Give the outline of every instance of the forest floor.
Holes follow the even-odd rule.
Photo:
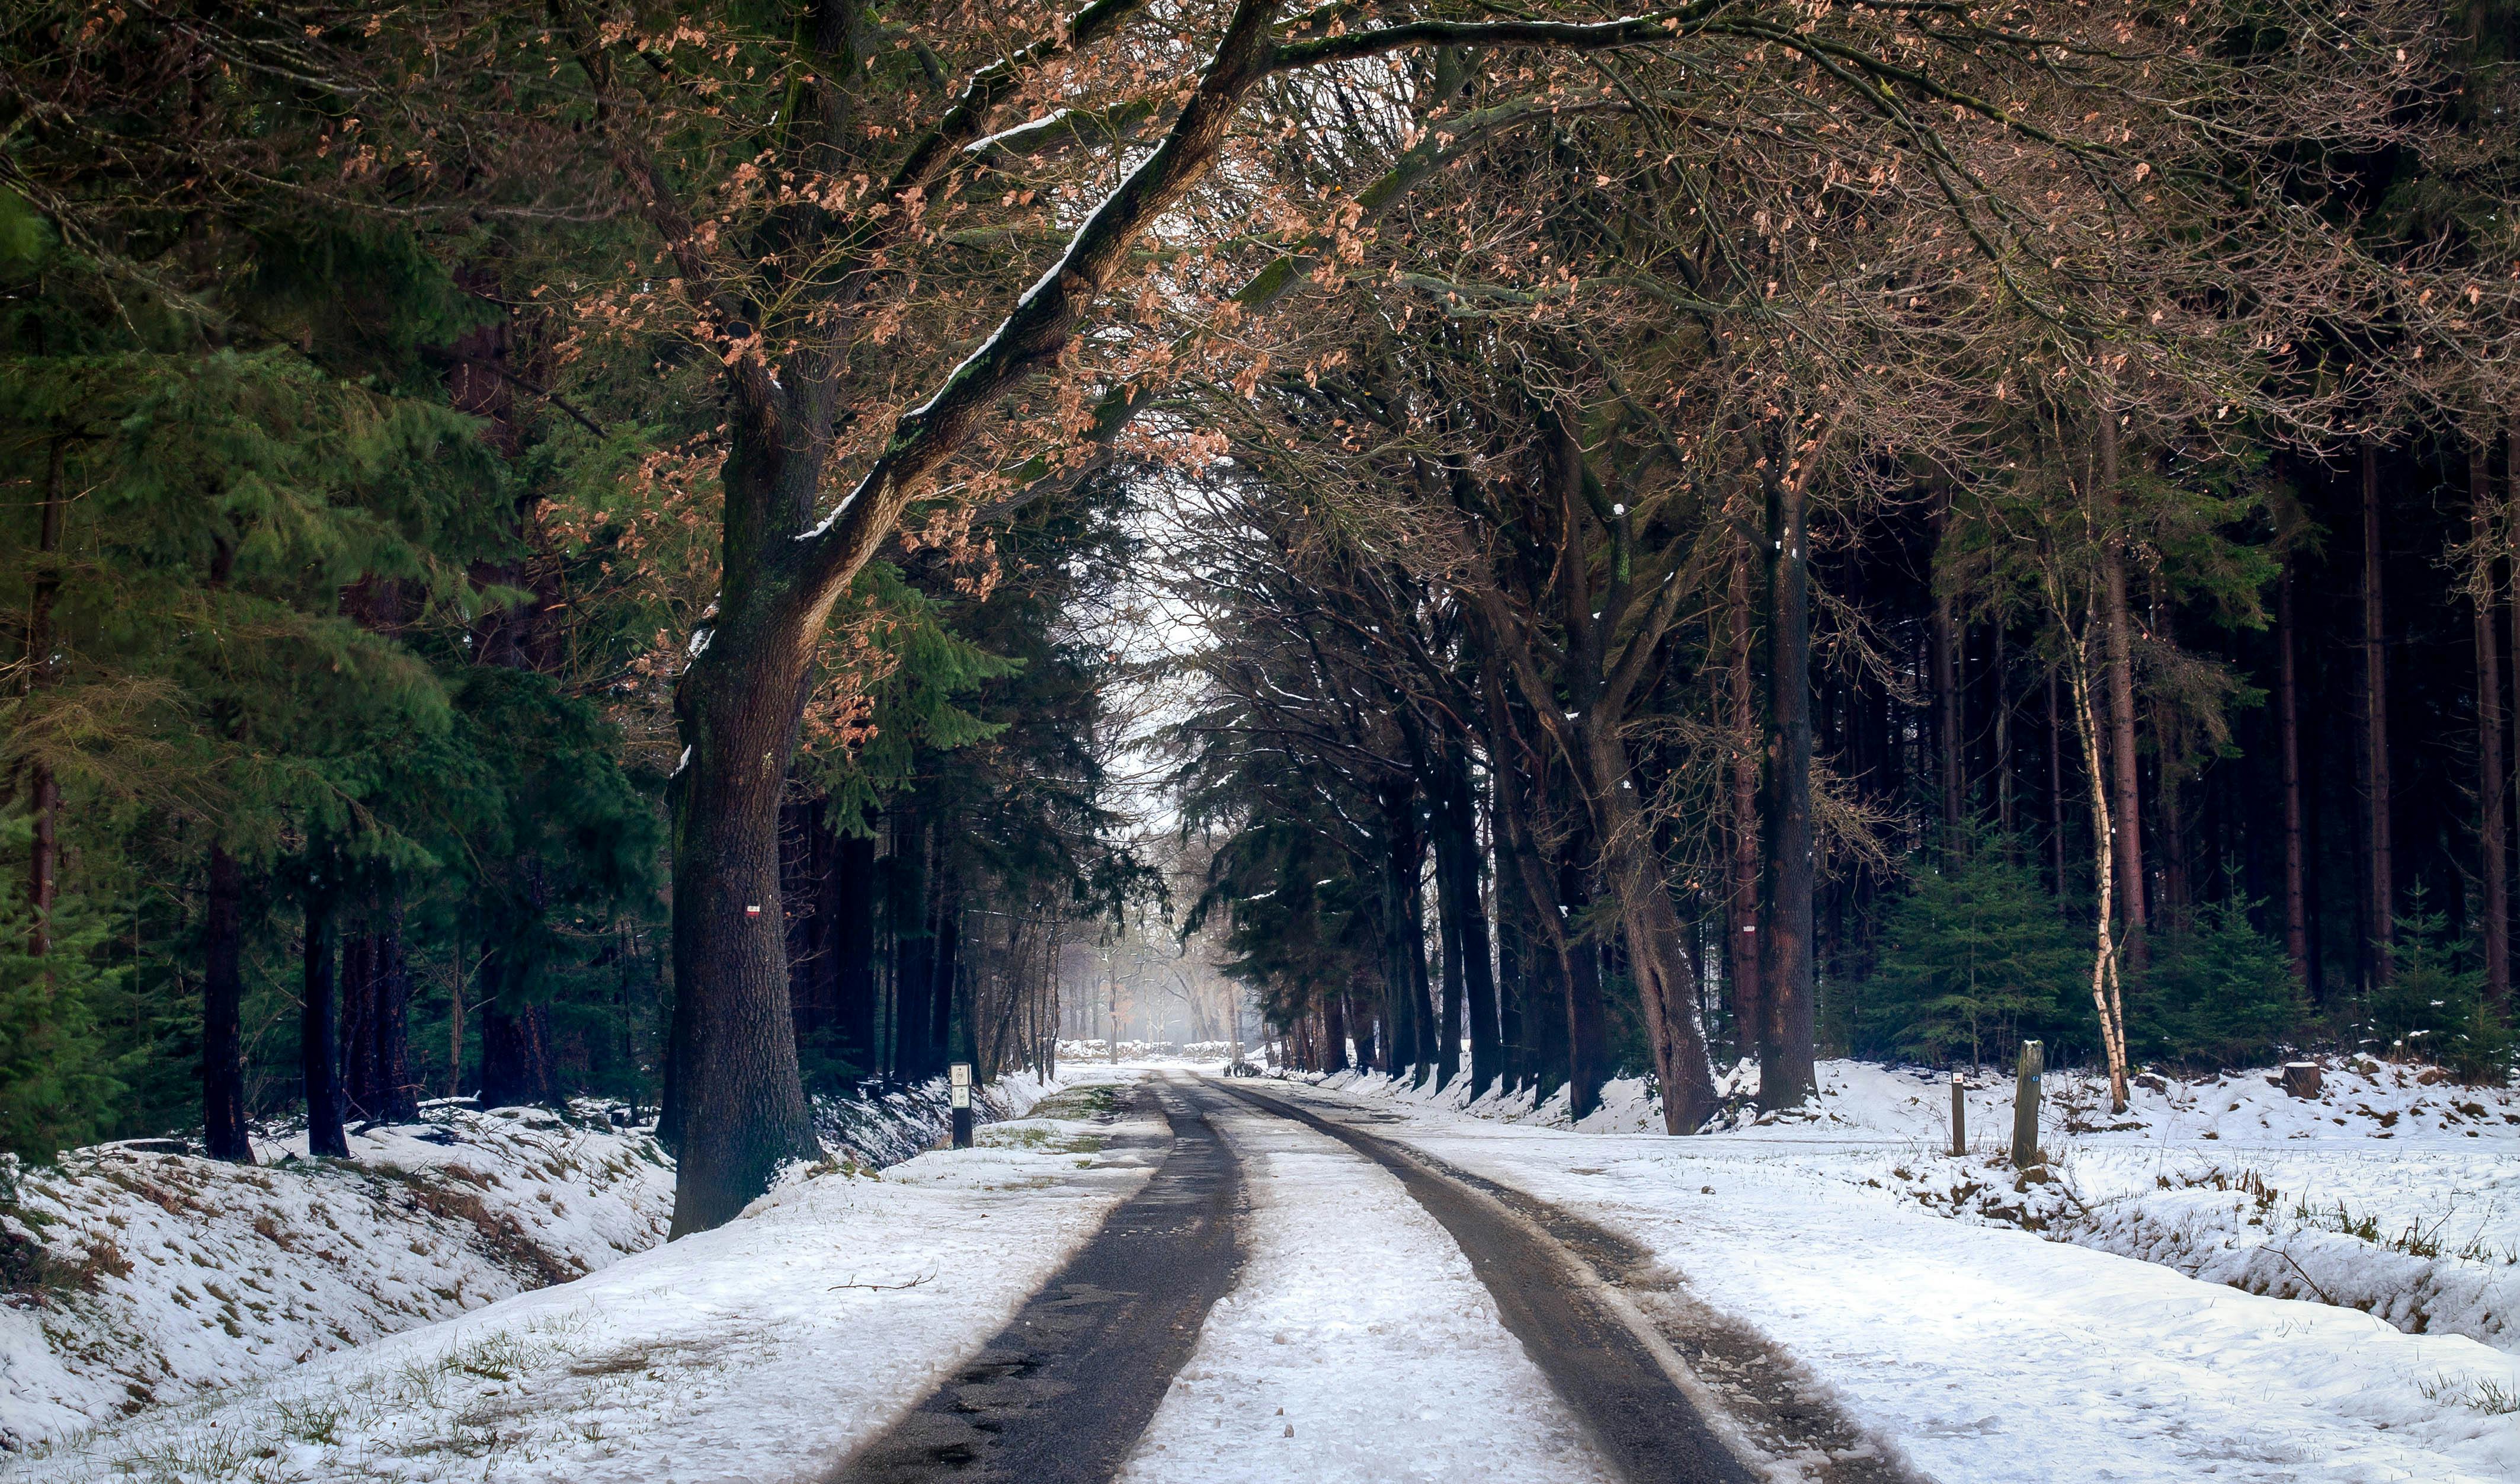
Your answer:
[[[1682,1350],[1701,1399],[1748,1418],[1778,1395],[1843,1417],[1862,1442],[1836,1456],[1769,1448],[1715,1419],[1768,1478],[1836,1478],[1846,1458],[1945,1480],[2520,1480],[2520,1365],[2504,1321],[2520,1131],[2511,1098],[2420,1083],[2412,1069],[2328,1067],[2325,1102],[2295,1101],[2250,1076],[2146,1089],[2129,1117],[2096,1113],[2071,1077],[2052,1080],[2051,1181],[2018,1183],[1984,1145],[1945,1155],[1948,1085],[1884,1068],[1829,1062],[1817,1113],[1678,1142],[1639,1128],[1652,1113],[1632,1086],[1579,1130],[1551,1109],[1356,1078],[1260,1083],[1275,1098],[1607,1232],[1658,1268],[1653,1321],[1678,1336],[1696,1314],[1732,1339]],[[730,1227],[180,1406],[155,1408],[3,1469],[30,1479],[819,1480],[955,1377],[1145,1184],[1166,1127],[1113,1088],[1160,1069],[1071,1064],[1067,1088],[1025,1118],[984,1128],[979,1150],[927,1152],[879,1174],[834,1166],[782,1188]],[[1388,1169],[1321,1131],[1257,1110],[1214,1117],[1242,1173],[1239,1267],[1120,1465],[1129,1484],[1348,1478],[1608,1480],[1617,1476],[1529,1347],[1508,1333],[1470,1255]],[[1972,1093],[1971,1127],[2003,1128],[2008,1084]],[[2264,1270],[2290,1265],[2318,1292],[2285,1297]],[[2339,1290],[2358,1274],[2377,1318]]]

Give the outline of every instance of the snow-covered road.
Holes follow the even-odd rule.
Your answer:
[[[1539,1370],[1502,1326],[1495,1304],[1454,1240],[1388,1172],[1328,1136],[1244,1106],[1228,1104],[1211,1113],[1239,1155],[1251,1205],[1244,1232],[1245,1261],[1238,1284],[1213,1310],[1197,1346],[1121,1477],[1130,1484],[1282,1484],[1289,1480],[1490,1480],[1500,1484],[1615,1484]]]
[[[1919,1474],[1950,1481],[2520,1481],[2520,1417],[2492,1399],[2520,1397],[2520,1357],[2464,1335],[2408,1333],[2351,1308],[2254,1295],[2134,1258],[1943,1216],[1860,1171],[1900,1162],[1900,1139],[1768,1130],[1688,1140],[1516,1125],[1401,1097],[1269,1084],[1270,1093],[1607,1229],[1648,1255],[1682,1291],[1655,1319],[1717,1311],[1751,1338],[1747,1368],[1775,1371]],[[29,1479],[703,1481],[822,1479],[961,1369],[1140,1187],[1164,1133],[1155,1117],[1093,1116],[1090,1088],[1040,1117],[991,1128],[978,1151],[926,1153],[880,1176],[830,1173],[787,1188],[721,1231],[631,1257],[601,1273],[306,1365],[186,1407],[158,1409],[0,1473]],[[1120,1471],[1129,1484],[1464,1478],[1607,1484],[1619,1476],[1513,1331],[1456,1238],[1388,1169],[1326,1133],[1234,1102],[1213,1085],[1191,1090],[1240,1163],[1242,1263]],[[1697,1378],[1723,1395],[1742,1373],[1717,1364]],[[1774,1458],[1758,1465],[1773,1480],[1813,1476]]]
[[[1332,1114],[1372,1108],[1377,1133],[1616,1229],[1651,1249],[1696,1297],[1763,1331],[1872,1431],[1895,1442],[1924,1474],[1976,1484],[2078,1478],[2116,1481],[2416,1481],[2439,1484],[2520,1478],[2520,1417],[2458,1399],[2520,1395],[2520,1360],[2461,1335],[2410,1335],[2351,1308],[2252,1295],[2150,1264],[2002,1228],[1956,1223],[1829,1170],[1830,1143],[1594,1134],[1511,1124],[1379,1098],[1366,1102],[1297,1086],[1288,1095]],[[1870,1155],[1872,1142],[1848,1139],[1845,1153]]]

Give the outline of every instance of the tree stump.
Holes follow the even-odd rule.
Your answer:
[[[2280,1085],[2287,1094],[2300,1099],[2315,1099],[2319,1095],[2321,1087],[2321,1073],[2318,1063],[2308,1061],[2298,1061],[2285,1063],[2281,1071]]]

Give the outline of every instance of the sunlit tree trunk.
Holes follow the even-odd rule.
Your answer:
[[[2092,700],[2088,654],[2090,621],[2081,635],[2067,629],[2070,691],[2092,788],[2095,903],[2108,901],[2116,866],[2111,831],[2101,825],[2108,817],[2101,736]],[[2092,977],[2092,993],[2101,1033],[2113,1113],[2126,1111],[2128,1098],[2128,1070],[2118,946],[2114,939],[2110,914],[2103,909],[2094,911],[2096,945]],[[2060,592],[2050,592],[2061,623],[2067,612]]]
[[[2137,745],[2135,695],[2124,514],[2119,495],[2119,436],[2115,409],[2104,399],[2098,410],[2096,436],[2096,508],[2109,528],[2103,556],[2103,590],[2110,778],[2113,808],[2104,808],[2094,821],[2095,832],[2103,832],[2099,821],[2111,821],[2114,893],[2119,918],[2125,928],[2123,949],[2129,963],[2140,969],[2146,953],[2147,905]],[[2104,890],[2099,900],[2108,903],[2112,895]]]

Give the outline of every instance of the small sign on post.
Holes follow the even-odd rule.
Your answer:
[[[1951,1077],[1951,1154],[1957,1157],[1966,1154],[1964,1085],[1962,1073],[1955,1069]]]
[[[973,1116],[971,1101],[972,1067],[968,1062],[954,1062],[950,1068],[950,1100],[952,1126],[952,1147],[959,1149],[971,1147],[973,1143]]]
[[[2039,1110],[2045,1048],[2039,1040],[2027,1040],[2022,1043],[2016,1080],[2016,1102],[2012,1147],[2012,1161],[2016,1169],[2025,1170],[2045,1164],[2039,1146]]]

